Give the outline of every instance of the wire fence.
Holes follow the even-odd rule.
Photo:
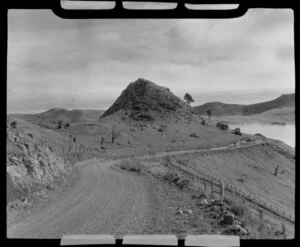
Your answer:
[[[222,189],[222,180],[216,178],[192,166],[185,166],[178,164],[176,160],[172,156],[168,156],[168,163],[194,182],[195,186],[202,187],[206,190],[210,190],[212,194],[221,195]],[[259,199],[254,195],[248,192],[245,192],[238,188],[233,184],[229,182],[224,182],[224,197],[233,200],[240,200],[245,203],[245,201],[256,204],[265,210],[270,212],[294,224],[294,216],[288,213],[283,210],[278,208],[271,204],[266,201]],[[46,137],[43,142],[46,145],[54,151],[60,154],[85,153],[104,152],[99,148],[95,147],[89,148],[81,144],[71,142],[66,145],[53,141],[50,137]]]
[[[223,182],[224,197],[233,200],[239,200],[243,202],[243,203],[248,202],[253,203],[265,210],[280,217],[293,224],[294,224],[294,216],[281,209],[278,208],[271,204],[266,201],[259,199],[255,195],[248,192],[244,192],[233,184],[228,182],[225,183]],[[172,157],[168,156],[168,164],[175,168],[187,177],[193,180],[195,186],[204,188],[205,190],[209,190],[213,194],[222,195],[222,180],[216,178],[192,166],[186,167],[177,163],[177,161]]]
[[[95,147],[90,148],[85,146],[81,144],[69,142],[68,144],[62,144],[54,141],[50,138],[47,137],[41,142],[46,145],[50,148],[57,153],[61,154],[74,153],[89,153],[102,151],[102,152],[104,151],[99,148]]]

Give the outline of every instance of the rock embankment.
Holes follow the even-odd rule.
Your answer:
[[[40,140],[38,131],[29,128],[19,121],[10,119],[7,125],[7,155],[6,159],[8,192],[7,195],[7,203],[15,199],[19,199],[20,195],[24,196],[49,185],[56,179],[66,175],[68,171],[63,158],[58,156],[49,146]]]

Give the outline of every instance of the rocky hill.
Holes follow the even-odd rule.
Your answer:
[[[207,110],[210,109],[212,114],[220,116],[233,115],[253,115],[262,113],[270,110],[275,109],[286,107],[290,107],[295,105],[295,94],[285,94],[271,101],[263,102],[254,104],[246,105],[232,104],[228,104],[220,102],[211,102],[198,106],[193,107],[195,113],[202,115],[206,115]]]
[[[144,79],[140,78],[134,82],[130,83],[113,104],[107,111],[105,111],[101,118],[103,118],[115,113],[121,110],[129,111],[131,113],[131,117],[135,118],[139,118],[145,120],[152,120],[155,114],[158,113],[165,114],[169,112],[174,112],[178,110],[186,111],[186,106],[184,102],[178,97],[173,94],[169,88],[163,87]]]

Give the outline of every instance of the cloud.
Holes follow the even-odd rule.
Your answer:
[[[169,88],[181,97],[184,91],[190,91],[199,104],[203,94],[211,95],[227,95],[228,100],[233,99],[232,94],[239,95],[245,92],[252,95],[254,103],[258,92],[264,91],[267,95],[282,91],[294,91],[293,37],[293,24],[291,10],[250,10],[244,17],[226,20],[200,19],[133,19],[69,20],[61,19],[48,10],[10,10],[8,21],[8,108],[14,110],[29,108],[33,109],[48,108],[52,105],[58,107],[99,108],[108,107],[128,84],[141,76]]]
[[[288,46],[281,46],[283,47],[279,47],[275,52],[278,58],[284,61],[293,62],[294,62],[294,47]]]
[[[294,16],[293,18],[293,11],[290,9],[284,9],[286,10],[278,9],[272,9],[274,10],[265,9],[253,10],[254,9],[250,10],[252,11],[256,18],[253,18],[253,20],[250,24],[249,26],[249,30],[251,30],[257,33],[261,33],[267,31],[265,30],[271,31],[282,28],[286,28],[284,27],[289,26],[293,23]]]

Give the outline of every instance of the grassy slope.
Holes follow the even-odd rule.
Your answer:
[[[196,168],[201,170],[215,177],[220,180],[234,184],[245,192],[253,194],[259,199],[264,200],[276,207],[287,212],[292,215],[294,215],[295,196],[295,161],[282,155],[272,148],[272,145],[267,144],[243,149],[202,153],[183,155],[177,157],[178,160],[185,163],[189,160],[193,160]],[[274,176],[274,173],[276,166],[280,166],[280,171],[285,171],[285,173]],[[243,182],[238,180],[243,178]]]
[[[106,154],[121,155],[135,155],[157,151],[202,148],[208,148],[227,145],[247,138],[254,139],[258,139],[259,137],[248,135],[238,136],[226,131],[222,131],[215,127],[216,120],[207,121],[205,126],[201,125],[201,119],[195,116],[191,121],[184,115],[173,118],[161,118],[157,116],[157,121],[151,122],[143,123],[145,127],[142,129],[137,122],[132,121],[129,127],[127,119],[122,120],[122,114],[107,117],[100,120],[100,122],[86,123],[74,123],[68,128],[52,130],[41,128],[39,126],[17,118],[19,131],[23,133],[31,132],[35,134],[36,138],[42,140],[47,137],[58,143],[65,145],[71,145],[67,138],[69,134],[76,136],[77,142],[88,147],[99,147],[99,140],[101,136],[105,138],[104,146]],[[229,151],[222,151],[200,154],[181,155],[178,159],[195,159],[198,167],[215,176],[226,181],[233,182],[246,192],[250,192],[256,194],[258,198],[266,199],[275,206],[284,209],[292,214],[294,209],[295,163],[268,146],[262,146]],[[111,127],[113,124],[122,129],[120,137],[112,145],[111,140]],[[277,178],[273,175],[274,169],[278,165],[287,170]],[[167,125],[163,132],[157,131],[163,125]],[[131,138],[131,147],[128,143],[128,138],[133,132],[134,134]],[[197,138],[190,137],[190,133],[195,133]],[[236,180],[243,178],[245,182],[240,182]]]

